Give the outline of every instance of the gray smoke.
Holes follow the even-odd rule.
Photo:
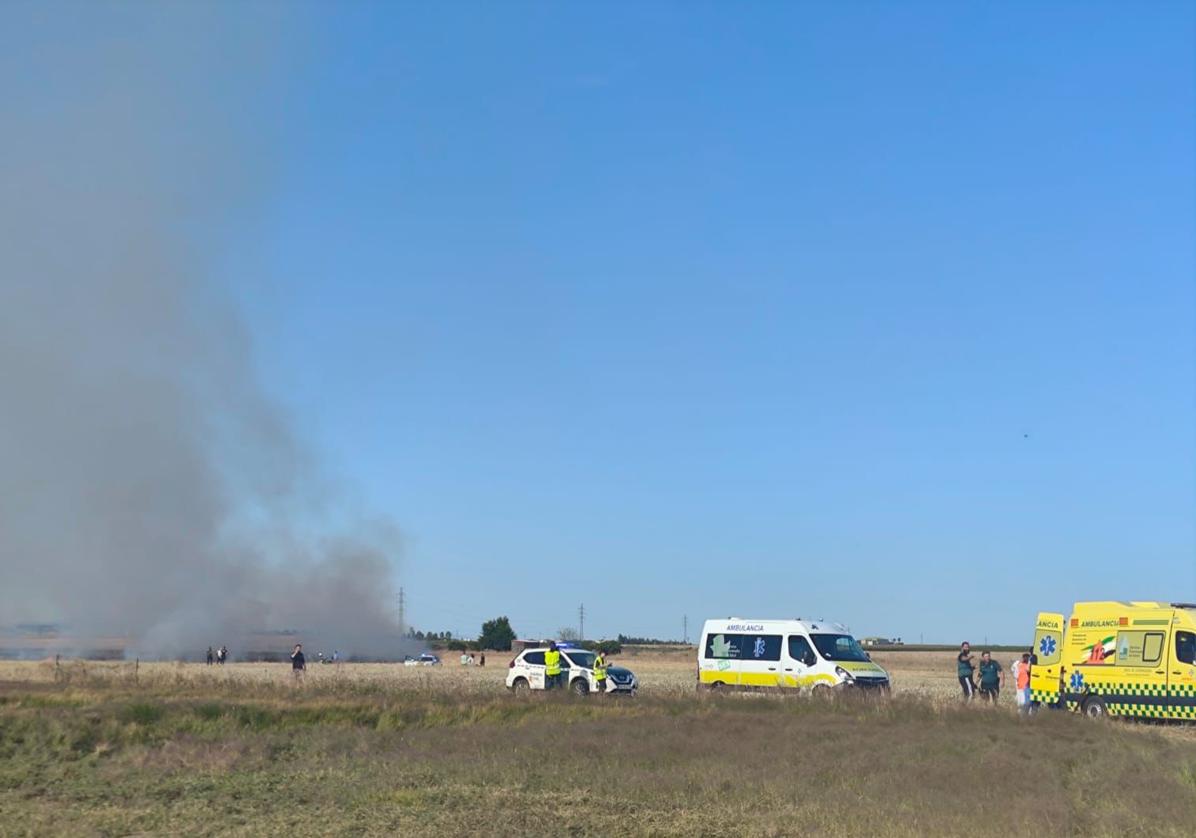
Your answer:
[[[0,626],[26,621],[63,622],[80,635],[125,635],[141,654],[188,654],[214,643],[253,644],[252,634],[297,628],[309,642],[362,654],[385,655],[397,651],[391,579],[398,534],[391,524],[343,508],[256,379],[249,337],[219,269],[230,223],[251,226],[272,181],[270,115],[260,102],[286,98],[286,52],[270,45],[282,41],[276,21],[241,20],[235,32],[178,3],[167,16],[151,6],[72,7],[69,21],[49,19],[41,6],[15,6],[0,39],[5,121],[0,146],[0,443]]]

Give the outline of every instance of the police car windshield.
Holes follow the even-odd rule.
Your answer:
[[[592,668],[595,657],[594,653],[586,651],[570,650],[563,653],[574,665],[583,668]]]
[[[864,662],[870,660],[853,636],[841,634],[812,634],[811,636],[818,651],[823,658],[829,661],[855,661]]]

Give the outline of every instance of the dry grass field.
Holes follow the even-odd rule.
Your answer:
[[[1181,835],[1196,829],[1196,739],[1190,728],[1101,723],[1049,712],[1023,721],[1011,709],[959,706],[950,653],[897,652],[875,656],[895,677],[893,698],[825,701],[790,697],[696,694],[693,661],[685,654],[629,653],[617,658],[641,677],[642,694],[634,700],[580,699],[559,695],[515,699],[502,688],[508,657],[490,654],[486,669],[363,664],[313,666],[299,685],[283,664],[231,664],[222,668],[194,664],[0,663],[0,833],[16,835],[235,834],[538,834],[957,835],[972,831],[1056,835]]]
[[[293,687],[289,665],[274,663],[232,663],[221,667],[190,663],[146,663],[91,661],[65,661],[57,668],[52,660],[34,662],[0,661],[0,682],[39,684],[126,681],[136,678],[145,683],[233,685],[268,684]],[[511,656],[507,653],[489,653],[487,667],[461,667],[452,653],[445,653],[445,664],[438,667],[409,667],[396,664],[374,664],[310,665],[304,679],[304,686],[326,688],[349,681],[389,689],[443,691],[489,696],[502,689]],[[954,700],[959,692],[954,672],[953,652],[877,652],[872,657],[891,673],[895,695],[923,697],[938,701]],[[696,667],[692,651],[659,651],[633,648],[611,659],[613,663],[631,668],[640,678],[644,696],[674,696],[694,693]],[[996,654],[997,659],[1006,667],[1014,655]]]

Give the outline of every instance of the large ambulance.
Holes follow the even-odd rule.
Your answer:
[[[1094,717],[1121,716],[1180,719],[1196,719],[1196,606],[1188,603],[1136,602],[1077,602],[1069,620],[1056,613],[1039,613],[1032,648],[1031,699],[1036,703],[1060,706]]]
[[[698,686],[709,689],[785,688],[817,691],[840,687],[851,687],[889,691],[889,676],[885,670],[873,662],[845,626],[837,623],[796,619],[780,620],[752,620],[732,617],[725,620],[706,620],[698,649]]]

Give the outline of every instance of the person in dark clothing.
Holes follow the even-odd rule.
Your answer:
[[[999,662],[992,659],[989,651],[983,651],[979,668],[980,683],[979,688],[982,698],[995,703],[998,699],[1000,690],[1004,685],[1005,676],[1004,671]]]
[[[298,681],[302,679],[303,673],[305,670],[305,658],[303,653],[301,644],[296,644],[291,655],[293,676],[294,680]]]
[[[207,650],[206,659],[206,664],[209,666],[213,665],[214,661],[214,653],[213,648],[209,646]]]
[[[975,695],[975,685],[973,679],[974,666],[969,643],[965,641],[961,645],[960,651],[957,657],[957,675],[963,694],[964,701],[970,701]]]

